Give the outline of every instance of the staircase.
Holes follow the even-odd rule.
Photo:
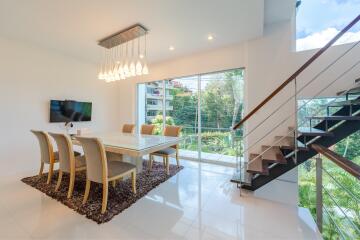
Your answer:
[[[276,136],[274,140],[275,146],[262,146],[263,155],[251,153],[249,159],[249,163],[247,167],[247,172],[252,175],[249,182],[241,182],[242,188],[254,191],[261,187],[316,155],[318,152],[311,148],[311,144],[317,144],[326,147],[330,147],[360,129],[360,89],[355,87],[350,93],[359,95],[358,97],[352,100],[347,100],[330,104],[322,107],[327,109],[327,116],[313,116],[307,117],[311,127],[305,128],[298,128],[297,146],[295,146],[294,137],[284,136]],[[313,126],[314,120],[321,121]],[[334,113],[330,114],[332,108],[336,108]],[[295,132],[295,129],[290,127],[289,130]],[[297,155],[295,160],[295,151]],[[346,99],[349,99],[347,94]],[[359,91],[355,92],[357,88]]]
[[[359,76],[360,60],[354,57],[346,64],[340,65],[345,69],[339,70],[336,64],[342,61],[346,55],[360,45],[360,40],[353,44],[318,73],[299,88],[297,82],[301,74],[330,47],[355,25],[360,21],[360,14],[322,48],[318,51],[295,72],[237,123],[232,129],[236,132],[247,121],[251,119],[267,105],[272,107],[272,111],[269,115],[261,117],[262,121],[250,130],[245,131],[244,140],[260,127],[264,127],[263,123],[267,122],[267,129],[260,133],[254,134],[256,140],[244,150],[241,142],[237,148],[238,158],[237,171],[231,181],[236,183],[243,188],[253,191],[263,186],[318,154],[312,145],[328,148],[360,129],[360,79],[357,79],[349,89],[341,89],[337,94],[343,97],[341,101],[333,101],[320,107],[327,113],[323,116],[317,114],[305,117],[309,127],[303,127],[298,122],[298,113],[306,104],[298,107],[298,95],[305,89],[317,90],[310,100],[320,97],[322,92],[328,90],[335,82],[340,86],[346,85],[341,81],[346,77],[350,80],[349,75],[351,74]],[[333,68],[337,69],[333,75],[322,84],[325,86],[319,86],[319,82],[313,86],[320,76]],[[288,133],[281,136],[268,135],[285,127]],[[293,93],[291,97],[282,100],[280,92]],[[289,106],[294,109],[282,120],[271,118],[278,115],[280,119],[289,112]],[[272,100],[277,97],[282,104],[272,105]],[[256,152],[251,148],[260,146],[262,152]],[[261,145],[264,141],[268,145]]]

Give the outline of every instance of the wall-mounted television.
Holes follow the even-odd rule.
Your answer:
[[[92,109],[92,103],[90,102],[81,102],[70,100],[51,100],[50,103],[50,122],[74,122],[91,121]]]

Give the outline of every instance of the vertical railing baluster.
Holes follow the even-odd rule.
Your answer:
[[[294,153],[295,160],[295,164],[297,164],[298,150],[298,140],[297,142],[298,134],[298,112],[297,114],[298,109],[297,92],[297,80],[295,77],[294,82],[294,89],[295,91],[294,96],[295,112],[294,116],[295,118],[294,135],[294,147],[295,155]]]
[[[323,222],[323,205],[322,184],[322,160],[320,155],[320,153],[316,159],[316,207],[317,225],[320,232],[322,232]]]

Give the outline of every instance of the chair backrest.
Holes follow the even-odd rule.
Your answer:
[[[47,133],[43,131],[31,130],[32,133],[37,137],[40,147],[41,158],[41,162],[45,163],[49,163],[53,161],[54,161],[54,156],[53,147],[49,137]]]
[[[141,134],[149,135],[153,135],[153,132],[155,128],[155,125],[149,125],[143,124],[141,127]]]
[[[182,127],[178,126],[172,126],[166,125],[164,131],[163,135],[165,136],[178,137],[179,137]],[[170,147],[173,148],[178,149],[178,145],[175,145],[173,146]]]
[[[59,154],[59,167],[62,171],[70,173],[71,170],[75,170],[75,160],[74,156],[73,147],[70,137],[68,135],[55,133],[49,133],[49,135],[53,137],[57,145]]]
[[[107,179],[108,174],[107,161],[105,150],[104,146],[99,139],[95,138],[83,137],[75,137],[81,144],[83,148],[85,154],[87,174],[87,179],[94,182],[103,183],[105,179]]]
[[[133,133],[135,128],[135,124],[124,124],[122,130],[123,133]]]
[[[164,132],[164,136],[178,137],[180,134],[182,127],[180,126],[171,126],[167,125],[165,128]]]

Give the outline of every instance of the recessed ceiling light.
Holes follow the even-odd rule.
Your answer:
[[[208,35],[207,39],[210,41],[213,40],[214,37],[212,35]]]
[[[174,46],[169,46],[169,50],[172,51],[175,49]]]

